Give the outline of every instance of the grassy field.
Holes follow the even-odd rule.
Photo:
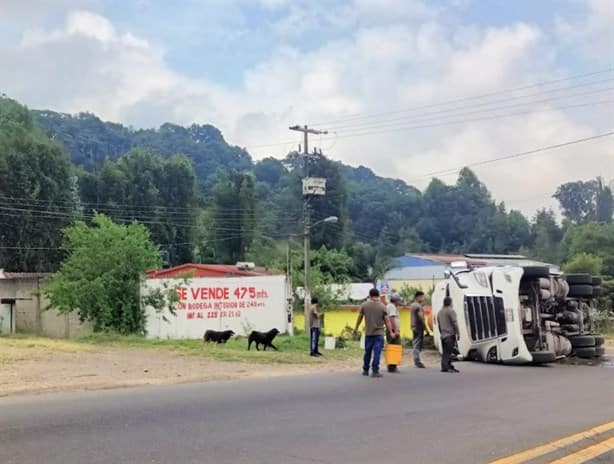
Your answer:
[[[28,335],[16,335],[8,337],[0,337],[0,364],[17,361],[29,358],[28,354],[36,355],[41,353],[93,351],[99,348],[148,349],[169,351],[185,355],[202,356],[223,361],[274,364],[308,364],[336,360],[357,359],[360,353],[359,342],[347,342],[346,348],[332,351],[324,351],[325,357],[317,359],[309,356],[309,338],[304,333],[293,336],[279,335],[274,342],[279,350],[256,351],[253,344],[251,351],[247,351],[247,340],[243,337],[236,337],[221,345],[205,344],[200,340],[182,340],[148,339],[136,335],[127,336],[112,334],[94,334],[75,340],[57,340]]]
[[[95,348],[78,341],[69,340],[53,339],[29,335],[18,334],[10,336],[0,336],[0,366],[6,364],[26,360],[44,354],[52,352],[74,353],[79,352],[90,351]]]

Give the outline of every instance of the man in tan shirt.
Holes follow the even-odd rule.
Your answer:
[[[379,291],[374,287],[369,294],[369,300],[361,305],[355,328],[356,333],[364,317],[365,321],[365,352],[363,360],[363,375],[368,377],[370,366],[373,378],[383,377],[379,370],[380,359],[384,344],[384,338],[386,327],[393,338],[396,336],[396,330],[389,318],[385,305],[381,303]]]

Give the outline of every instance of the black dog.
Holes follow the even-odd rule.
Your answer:
[[[235,332],[231,330],[221,331],[207,330],[204,335],[204,343],[213,342],[218,344],[222,343],[226,343],[235,333]]]
[[[271,331],[265,332],[252,331],[248,338],[248,350],[249,352],[252,342],[255,342],[257,351],[259,349],[259,345],[263,343],[265,352],[268,346],[278,351],[277,347],[272,344],[273,339],[280,333],[278,329],[272,329]]]

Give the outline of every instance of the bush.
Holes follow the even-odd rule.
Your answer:
[[[59,271],[46,286],[44,291],[50,302],[50,306],[64,312],[76,311],[82,321],[92,321],[95,331],[114,331],[123,334],[134,333],[141,334],[145,333],[145,316],[139,296],[141,281],[146,271],[160,265],[161,260],[157,247],[151,242],[148,230],[141,224],[118,225],[103,215],[95,215],[91,226],[79,221],[64,230],[64,246],[68,254]],[[166,300],[165,295],[149,295],[150,300]]]
[[[565,264],[563,268],[566,273],[587,273],[593,275],[599,275],[602,271],[604,262],[602,258],[589,253],[580,253],[575,255]]]

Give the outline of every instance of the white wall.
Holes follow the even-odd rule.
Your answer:
[[[288,331],[288,309],[286,276],[272,276],[219,278],[167,279],[147,279],[142,286],[142,294],[157,289],[177,289],[181,301],[176,306],[175,315],[166,309],[160,312],[151,307],[145,307],[146,319],[147,338],[196,339],[202,338],[205,331],[209,329],[218,330],[232,330],[239,335],[246,335],[246,331],[256,330],[264,332],[276,327],[282,333]]]

